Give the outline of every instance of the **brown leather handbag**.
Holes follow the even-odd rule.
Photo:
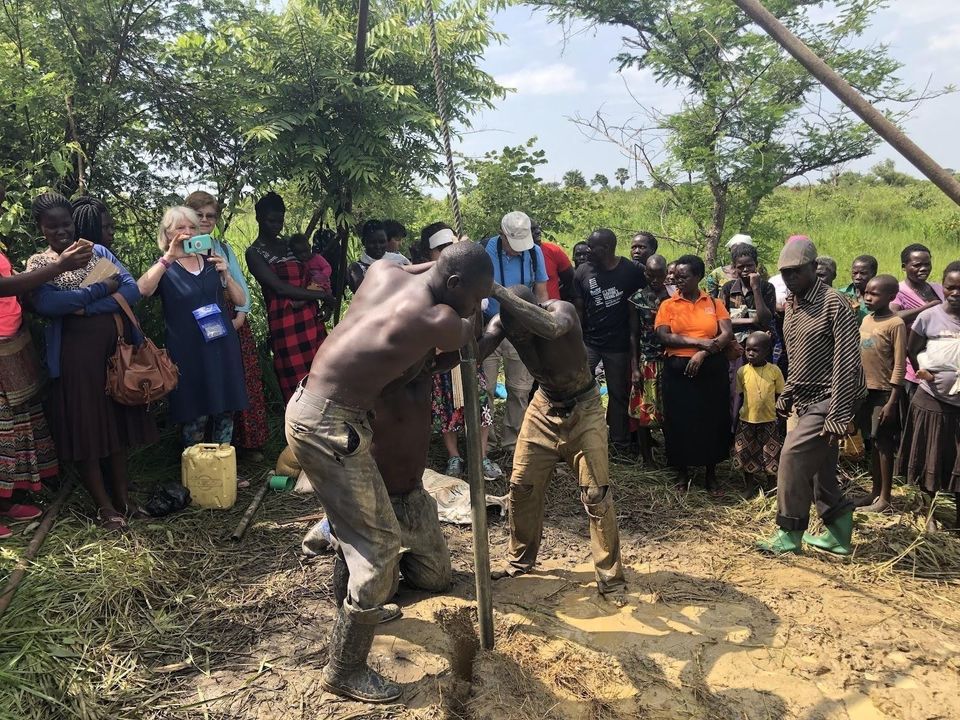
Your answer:
[[[179,375],[178,367],[170,358],[166,350],[158,348],[143,332],[137,319],[126,300],[118,293],[113,293],[113,297],[133,325],[145,339],[139,347],[126,342],[122,320],[118,314],[114,314],[118,335],[117,348],[107,367],[106,392],[116,403],[129,406],[147,405],[167,395],[177,386]]]

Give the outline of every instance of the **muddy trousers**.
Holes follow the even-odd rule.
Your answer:
[[[382,478],[370,452],[372,433],[365,411],[345,407],[309,392],[300,384],[287,406],[285,428],[287,441],[325,510],[330,524],[333,548],[344,560],[349,571],[348,600],[358,611],[372,610],[383,605],[394,593],[401,548],[401,529]]]
[[[535,566],[542,535],[546,490],[558,462],[566,461],[577,474],[583,503],[589,517],[591,548],[599,590],[603,593],[625,586],[616,515],[609,483],[606,419],[598,390],[595,389],[568,410],[559,410],[553,407],[542,390],[538,390],[527,409],[518,439],[514,458],[510,489],[510,538],[508,563],[519,573],[528,571]]]
[[[821,434],[830,402],[827,400],[810,406],[793,418],[782,449],[778,473],[777,488],[778,513],[776,521],[778,526],[787,531],[806,530],[809,523],[810,507],[813,502],[821,519],[827,524],[853,509],[852,503],[846,499],[840,488],[837,477],[838,447],[830,445]]]
[[[415,588],[431,592],[440,592],[448,589],[452,581],[452,567],[450,555],[439,521],[437,504],[434,498],[420,486],[407,494],[389,497],[401,531],[401,556],[399,562],[399,569],[406,583]]]

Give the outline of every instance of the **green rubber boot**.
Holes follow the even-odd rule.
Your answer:
[[[828,524],[823,534],[819,535],[812,535],[804,532],[803,541],[812,546],[835,554],[847,556],[851,554],[853,523],[853,512],[848,512],[839,517],[833,522]]]
[[[787,531],[778,527],[776,533],[768,540],[757,542],[756,547],[761,551],[768,554],[777,555],[782,555],[791,553],[796,554],[801,554],[802,550],[801,540],[804,534],[800,530],[792,531]]]

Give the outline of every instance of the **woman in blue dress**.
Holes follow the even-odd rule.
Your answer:
[[[166,332],[165,347],[178,367],[180,375],[177,387],[170,395],[170,418],[182,426],[181,436],[184,447],[206,441],[209,426],[211,442],[229,445],[232,441],[234,413],[248,407],[241,352],[237,333],[230,319],[229,307],[245,305],[245,293],[231,275],[227,261],[215,253],[186,253],[183,248],[184,241],[198,234],[199,219],[192,209],[185,207],[171,207],[165,213],[158,232],[158,247],[165,253],[136,283],[145,298],[158,292],[162,301]]]

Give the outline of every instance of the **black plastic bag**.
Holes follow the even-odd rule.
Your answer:
[[[191,499],[189,490],[180,483],[166,483],[156,487],[145,505],[144,510],[153,517],[162,517],[182,510],[190,504]]]

